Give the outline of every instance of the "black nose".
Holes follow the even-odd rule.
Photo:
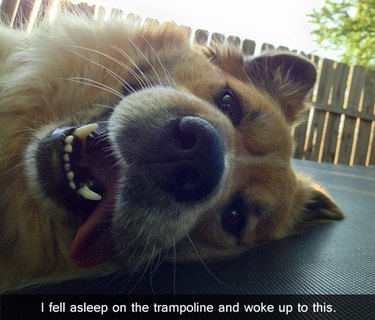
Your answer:
[[[223,145],[218,131],[208,122],[202,118],[190,116],[185,116],[170,120],[163,126],[153,140],[153,144],[147,152],[147,160],[152,170],[152,176],[165,192],[171,195],[178,201],[197,201],[207,196],[213,191],[220,181],[224,167],[224,154]]]

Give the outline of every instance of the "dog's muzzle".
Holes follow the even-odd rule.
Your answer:
[[[174,197],[176,201],[180,202],[187,201],[197,201],[209,195],[219,183],[224,170],[224,150],[222,140],[219,132],[208,122],[200,117],[188,116],[184,116],[168,120],[163,127],[156,132],[149,150],[146,154],[144,160],[151,169],[151,175],[155,182],[167,193]]]

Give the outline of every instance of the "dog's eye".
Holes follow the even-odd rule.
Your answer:
[[[236,101],[231,93],[226,93],[221,99],[220,109],[223,110],[221,111],[229,116],[231,116],[232,115],[236,108]]]
[[[238,198],[233,201],[231,205],[227,207],[223,214],[221,218],[221,224],[224,230],[230,234],[236,237],[240,237],[240,236],[246,225],[246,221],[247,219],[245,213],[245,207],[242,200]]]
[[[219,93],[219,94],[215,99],[215,101],[220,110],[231,119],[232,123],[236,126],[238,125],[242,117],[242,108],[237,97],[231,89],[227,88],[223,90]]]

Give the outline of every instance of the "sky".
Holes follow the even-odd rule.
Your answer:
[[[277,46],[282,45],[287,47],[333,59],[337,58],[337,53],[319,49],[311,33],[314,27],[306,15],[316,9],[323,6],[325,0],[229,0],[225,1],[199,0],[187,0],[183,1],[175,0],[85,0],[89,3],[97,3],[109,7],[121,7],[126,13],[131,12],[139,15],[143,18],[149,17],[158,19],[160,21],[173,21],[178,24],[190,26],[193,30],[198,29],[204,29],[210,32],[219,32],[227,36],[232,35],[238,36],[242,39],[248,39],[255,40],[260,48],[261,43],[267,42]],[[76,2],[82,1],[72,0]]]

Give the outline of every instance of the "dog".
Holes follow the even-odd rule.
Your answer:
[[[75,15],[62,15],[53,23],[43,23],[31,32],[15,31],[2,27],[0,34],[0,182],[0,258],[1,292],[7,292],[34,284],[103,273],[118,268],[136,269],[149,264],[156,258],[180,262],[222,259],[237,255],[262,242],[283,238],[323,221],[342,219],[342,213],[328,195],[308,179],[294,172],[291,163],[293,152],[292,128],[303,118],[305,106],[304,99],[316,82],[316,68],[308,59],[286,52],[268,52],[252,57],[244,56],[240,50],[230,45],[216,44],[206,47],[191,44],[188,31],[171,23],[142,25],[129,21],[117,19],[97,21]]]

